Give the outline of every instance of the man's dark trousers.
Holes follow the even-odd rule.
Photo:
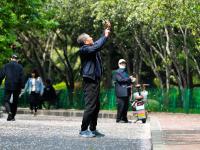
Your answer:
[[[12,118],[14,118],[16,114],[17,110],[17,106],[19,97],[20,91],[16,90],[15,91],[9,90],[5,90],[4,102],[5,104],[6,112],[10,114],[10,113],[12,114]],[[13,100],[11,104],[10,100],[11,96],[13,93]]]
[[[127,116],[128,107],[129,101],[129,97],[117,97],[117,110],[118,108],[117,115],[117,121],[118,121],[122,120],[126,122],[128,121]]]
[[[100,79],[94,80],[88,78],[84,78],[83,81],[83,88],[84,96],[85,106],[85,110],[83,116],[82,124],[81,127],[81,131],[84,131],[88,129],[88,126],[90,126],[90,130],[92,131],[96,130],[98,114],[100,109],[99,93],[100,91]]]

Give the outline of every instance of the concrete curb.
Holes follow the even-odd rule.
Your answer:
[[[47,115],[58,116],[75,117],[82,117],[83,115],[84,110],[70,109],[49,109],[51,110],[41,109],[43,110],[38,110],[38,115]],[[105,118],[116,119],[116,117],[117,111],[101,110],[100,110],[98,118]],[[19,108],[18,106],[17,113],[18,114],[31,114],[30,109],[28,108]],[[134,118],[133,114],[130,110],[127,115],[129,120],[133,120]],[[1,109],[3,113],[5,113],[5,109],[4,107],[0,107],[0,115],[1,113]]]
[[[3,117],[3,108],[4,107],[0,106],[0,118]]]
[[[62,109],[59,109],[55,110],[38,110],[38,115],[47,115],[58,116],[75,117],[82,117],[83,115],[84,110],[66,109],[68,110]],[[105,118],[116,119],[116,111],[107,111],[101,110],[99,113],[99,117],[97,118]],[[31,114],[30,110],[27,108],[18,108],[17,114]],[[133,120],[134,117],[132,113],[130,112],[128,112],[128,118],[129,120]]]
[[[3,117],[3,111],[0,110],[0,118]]]
[[[150,125],[151,135],[152,145],[152,149],[155,150],[163,150],[165,149],[163,141],[162,129],[158,119],[156,117],[152,116],[151,115]]]

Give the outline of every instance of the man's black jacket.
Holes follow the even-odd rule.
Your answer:
[[[130,79],[126,70],[127,69],[120,69],[116,70],[114,77],[114,79],[113,79],[115,82],[115,88],[116,96],[119,97],[129,97],[131,93],[130,94],[131,90],[130,92],[131,79]]]
[[[14,61],[10,61],[12,62],[6,64],[6,66],[5,64],[2,70],[1,68],[0,75],[0,86],[1,84],[3,79],[5,78],[5,89],[8,90],[21,90],[24,86],[24,76],[23,67],[21,65]]]
[[[92,45],[84,45],[80,48],[79,52],[81,60],[81,75],[85,78],[89,78],[93,80],[97,79],[95,78],[100,78],[102,74],[102,63],[100,55],[100,52],[99,52],[104,44],[105,44],[107,37],[103,36]]]

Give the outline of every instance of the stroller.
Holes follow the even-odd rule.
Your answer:
[[[133,112],[133,113],[136,117],[136,121],[133,123],[135,123],[140,120],[143,122],[141,123],[146,123],[147,118],[147,114],[145,108],[145,103],[143,95],[141,95],[140,88],[140,84],[137,84],[136,86],[137,90],[138,91],[134,93],[134,101],[131,100],[132,104],[131,104]]]

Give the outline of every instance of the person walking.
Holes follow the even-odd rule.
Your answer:
[[[40,99],[42,95],[44,90],[44,86],[42,80],[39,76],[38,70],[34,69],[31,74],[31,76],[26,83],[25,87],[23,91],[23,93],[27,91],[29,95],[30,109],[32,114],[33,113],[35,117],[37,113],[37,110],[41,102],[40,102],[41,100]]]
[[[110,22],[105,23],[107,27],[104,31],[103,35],[100,39],[95,42],[93,42],[93,38],[89,35],[85,33],[81,34],[77,39],[78,44],[81,46],[79,52],[81,60],[81,73],[83,80],[83,87],[85,106],[85,110],[83,116],[81,128],[79,135],[83,137],[93,137],[100,134],[96,129],[98,116],[99,111],[100,107],[99,95],[100,91],[100,81],[102,74],[102,61],[100,55],[100,51],[107,40],[110,34],[110,29],[109,31],[110,25],[111,27]],[[89,131],[88,129],[89,126]]]
[[[22,88],[24,88],[24,73],[22,65],[18,64],[17,59],[18,59],[17,55],[12,55],[11,60],[10,62],[4,65],[0,72],[0,85],[1,85],[4,78],[5,78],[5,85],[4,102],[6,111],[8,114],[7,121],[15,121],[15,114],[16,116],[18,102],[19,96],[20,93]],[[12,101],[9,100],[12,99]]]
[[[115,91],[117,99],[117,115],[116,122],[119,123],[128,123],[127,113],[129,104],[129,98],[131,94],[131,84],[133,81],[134,83],[136,79],[132,76],[129,76],[126,67],[126,61],[124,59],[120,59],[118,62],[118,64],[119,68],[116,71],[115,76],[114,74]]]

